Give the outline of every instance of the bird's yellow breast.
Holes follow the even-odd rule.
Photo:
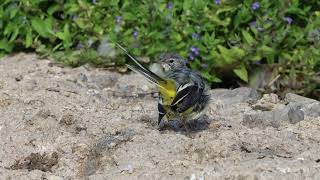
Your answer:
[[[168,80],[163,83],[161,83],[162,88],[161,86],[159,89],[160,95],[162,96],[163,100],[163,105],[171,105],[171,104],[174,99],[176,95],[176,87],[175,83],[171,80]]]

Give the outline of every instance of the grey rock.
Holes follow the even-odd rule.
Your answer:
[[[308,104],[305,105],[301,108],[302,110],[305,114],[306,116],[315,117],[320,117],[320,102],[314,102],[316,103]]]
[[[309,98],[304,97],[293,93],[287,93],[285,97],[285,101],[289,103],[292,102],[302,104],[309,104],[317,102],[319,102],[319,101]]]
[[[267,111],[256,111],[253,113],[245,114],[243,117],[243,125],[252,128],[254,127],[265,128],[269,126],[276,128],[280,127],[281,123],[282,124],[288,123],[295,124],[303,120],[304,120],[305,113],[301,109],[301,105],[300,105],[296,103],[291,103],[286,106],[278,108],[273,109],[275,110]]]
[[[285,99],[289,104],[291,107],[294,106],[299,106],[302,111],[303,111],[305,116],[315,117],[319,117],[320,115],[320,102],[316,100],[308,98],[298,95],[292,93],[288,93],[287,95],[286,93],[286,99]]]
[[[217,100],[226,105],[230,105],[238,103],[242,103],[246,102],[247,103],[251,103],[255,102],[259,99],[259,95],[257,91],[251,88],[244,87],[238,88],[232,90],[222,89],[211,90],[211,98],[213,101]]]
[[[249,114],[245,114],[243,117],[243,119],[242,124],[250,128],[254,128],[256,127],[264,129],[265,128],[269,126],[276,128],[280,127],[281,121],[281,120],[283,116],[282,112],[278,113],[276,113],[272,111],[267,111],[265,112],[261,112]]]

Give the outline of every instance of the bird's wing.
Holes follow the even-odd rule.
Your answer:
[[[204,89],[196,84],[183,84],[185,85],[180,85],[180,86],[177,91],[177,94],[171,104],[171,109],[180,113],[181,113],[187,110],[198,102],[200,98],[203,93]]]

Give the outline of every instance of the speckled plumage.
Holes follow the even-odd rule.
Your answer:
[[[182,100],[175,104],[175,100],[173,100],[172,104],[163,104],[163,99],[160,95],[158,107],[159,113],[159,117],[158,122],[160,123],[163,117],[166,117],[167,120],[173,120],[181,118],[184,120],[189,120],[193,119],[198,118],[206,107],[210,99],[207,87],[202,77],[197,73],[188,68],[183,58],[175,54],[166,54],[161,56],[160,61],[161,64],[170,68],[166,72],[164,78],[173,80],[176,86],[177,93],[176,98],[181,97]],[[174,62],[170,62],[170,60],[174,60]]]
[[[206,107],[209,101],[209,96],[207,87],[204,81],[201,76],[197,73],[188,68],[185,60],[180,56],[174,53],[170,53],[162,54],[159,59],[159,63],[163,68],[165,72],[165,76],[161,77],[154,73],[144,66],[135,58],[126,51],[121,45],[117,44],[119,48],[123,50],[127,55],[135,63],[126,65],[134,71],[141,74],[152,83],[156,85],[159,89],[159,94],[160,94],[158,106],[159,115],[158,122],[159,126],[164,117],[169,120],[181,119],[185,126],[187,131],[186,121],[189,120],[198,118]]]

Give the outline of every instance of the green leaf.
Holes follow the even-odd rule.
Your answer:
[[[72,44],[71,36],[70,33],[69,28],[69,24],[65,24],[64,27],[63,32],[60,32],[56,33],[56,35],[59,39],[63,40],[63,44],[64,48],[68,49]]]
[[[242,80],[246,82],[248,82],[248,73],[246,68],[245,65],[241,64],[243,65],[241,65],[235,69],[233,69],[233,72]]]
[[[174,41],[179,42],[183,39],[182,38],[180,34],[176,32],[172,32],[174,33],[171,33],[171,37]]]
[[[244,38],[245,41],[251,46],[255,44],[256,42],[254,38],[250,35],[250,33],[244,30],[242,30],[242,34]]]
[[[59,4],[56,4],[52,5],[48,8],[47,12],[49,15],[53,15],[52,14],[60,9],[60,5]]]
[[[19,29],[17,26],[13,31],[10,38],[9,42],[13,42],[15,39],[16,41],[16,39],[19,34]]]
[[[206,80],[210,82],[214,82],[219,83],[223,81],[217,77],[214,75],[213,75],[206,71],[202,71],[201,73],[202,77],[206,79]]]
[[[13,8],[12,8],[10,12],[10,19],[14,18],[19,10],[19,8],[17,7]]]
[[[246,52],[242,49],[238,47],[233,47],[229,50],[231,54],[229,55],[231,56],[235,59],[239,59],[243,58],[246,54]]]
[[[264,45],[259,48],[259,52],[263,55],[267,56],[274,55],[275,54],[275,50],[272,48],[265,45]]]
[[[53,22],[52,20],[48,18],[43,20],[38,17],[35,17],[31,19],[31,24],[34,30],[41,36],[45,38],[48,38],[53,36],[52,26]]]
[[[184,1],[183,4],[183,9],[186,11],[191,9],[193,1]]]
[[[225,60],[226,64],[231,64],[242,58],[246,55],[246,52],[244,50],[237,47],[233,47],[230,49],[228,49],[220,45],[218,45],[218,50],[219,48],[220,53],[224,60]],[[212,53],[214,52],[210,52]],[[213,55],[215,54],[211,54]]]
[[[12,48],[13,50],[14,44],[9,42],[7,42],[9,41],[5,39],[1,39],[3,40],[0,40],[0,49],[2,49],[8,52],[11,52]]]
[[[218,45],[218,49],[219,49],[221,55],[227,64],[231,64],[235,61],[234,60],[232,56],[230,56],[230,51],[226,48],[220,45]]]
[[[31,46],[33,41],[32,36],[32,30],[30,29],[29,28],[26,34],[25,48],[26,46],[27,48]]]

